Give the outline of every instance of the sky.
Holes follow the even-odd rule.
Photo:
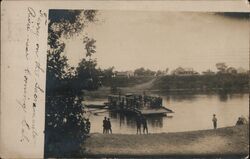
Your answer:
[[[133,70],[140,67],[148,68],[152,70],[164,70],[168,68],[172,70],[180,66],[193,69],[200,72],[210,69],[216,71],[215,64],[219,62],[225,62],[228,66],[248,68],[249,64],[249,28],[250,24],[247,20],[235,17],[225,16],[212,13],[190,12],[144,11],[104,11],[98,11],[98,22],[91,24],[85,29],[84,33],[96,40],[96,52],[93,58],[97,58],[98,66],[102,68],[106,68],[114,66],[117,71]],[[80,36],[66,40],[66,44],[65,53],[68,58],[71,65],[76,66],[80,59],[85,55],[84,46]]]

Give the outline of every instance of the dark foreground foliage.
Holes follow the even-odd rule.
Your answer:
[[[91,55],[95,52],[95,40],[88,37],[83,37],[83,45],[85,45],[86,54],[79,64],[77,68],[70,67],[67,62],[68,61],[67,57],[63,55],[63,52],[66,44],[62,42],[61,38],[69,38],[73,36],[79,36],[88,23],[93,22],[95,17],[96,11],[92,10],[50,10],[49,14],[48,37],[47,71],[46,84],[46,104],[45,115],[46,113],[45,122],[45,140],[44,157],[78,157],[82,150],[81,145],[86,139],[88,132],[86,124],[86,120],[83,115],[84,113],[84,108],[82,104],[83,96],[82,90],[92,90],[98,88],[98,84],[99,80],[97,75],[98,71],[96,68],[96,61],[91,59]]]

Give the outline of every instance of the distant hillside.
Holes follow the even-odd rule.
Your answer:
[[[158,89],[164,91],[183,91],[187,90],[202,91],[215,91],[219,90],[226,91],[244,91],[249,90],[249,75],[245,74],[218,74],[216,75],[205,75],[183,76],[175,76],[171,75],[160,77],[159,77],[155,80],[151,89]]]
[[[249,79],[250,79],[248,74],[218,74],[214,75],[203,75],[181,76],[170,75],[158,77],[150,76],[137,76],[128,78],[126,77],[116,77],[102,80],[103,87],[119,87],[123,89],[128,89],[128,91],[139,90],[154,90],[174,92],[185,91],[196,91],[200,92],[205,91],[228,91],[228,92],[232,91],[245,92],[249,90]]]

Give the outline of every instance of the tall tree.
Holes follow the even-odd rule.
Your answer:
[[[134,73],[135,75],[140,76],[151,76],[155,75],[156,72],[149,69],[146,69],[142,67],[137,69],[134,71]]]
[[[81,144],[86,137],[87,133],[85,123],[85,119],[83,115],[84,112],[82,104],[82,98],[81,89],[75,85],[78,77],[74,68],[69,66],[67,57],[63,55],[65,44],[62,39],[80,35],[88,24],[95,21],[96,11],[94,10],[49,10],[48,38],[47,71],[46,84],[46,97],[45,140],[45,157],[67,157],[67,154],[72,153],[78,155],[81,148]],[[94,51],[95,46],[93,45],[95,40],[88,37],[84,37],[88,40],[84,42],[86,51],[87,49],[86,57],[89,57]]]
[[[227,68],[227,65],[224,63],[216,63],[216,68],[218,69],[218,73],[225,73]]]

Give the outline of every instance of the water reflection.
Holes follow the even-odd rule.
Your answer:
[[[244,94],[231,94],[223,92],[219,92],[221,93],[218,93],[219,100],[223,102],[226,102],[231,99],[236,98],[243,99],[244,98]]]
[[[203,94],[184,94],[180,93],[182,94],[171,94],[173,95],[165,94],[156,94],[159,96],[163,96],[166,102],[173,101],[181,102],[184,101],[194,101],[198,98],[200,97],[198,96]],[[235,98],[244,98],[244,95],[246,95],[242,93],[240,94],[233,94],[225,92],[218,92],[216,96],[218,96],[220,101],[225,102],[226,102],[230,99]],[[216,95],[212,93],[207,93],[209,94],[204,94],[204,97],[207,98],[211,98],[215,96]]]
[[[220,101],[225,102],[228,100],[229,96],[228,94],[224,93],[219,93],[219,97]]]
[[[163,99],[163,105],[173,110],[172,118],[168,116],[147,116],[146,118],[148,125],[149,133],[173,132],[195,130],[208,129],[212,129],[212,123],[211,118],[213,114],[216,114],[218,121],[218,126],[222,127],[235,125],[238,117],[242,115],[248,118],[249,114],[249,94],[224,94],[200,94],[196,95],[192,94],[182,95],[160,95]],[[114,112],[106,111],[97,115],[90,115],[90,118],[92,127],[91,132],[102,132],[102,121],[105,116],[110,118],[112,123],[112,128],[115,133],[125,133],[136,134],[136,123],[135,116],[130,114],[126,114]],[[107,101],[104,98],[103,102]]]
[[[120,127],[125,126],[125,125],[131,127],[131,128],[135,128],[136,126],[136,116],[131,114],[127,114],[115,112],[110,111],[109,113],[109,117],[113,119],[116,119],[119,123]],[[147,116],[145,117],[147,121],[148,126],[155,128],[162,128],[163,126],[163,118],[167,116],[159,115],[161,116],[155,115],[150,115],[152,116]]]
[[[146,118],[149,125],[153,128],[158,128],[156,127],[161,128],[163,127],[163,118],[165,117],[161,116],[151,116]]]
[[[168,101],[172,100],[173,101],[192,101],[196,100],[196,96],[197,97],[195,94],[181,93],[176,94],[162,93],[150,93],[151,95],[155,95],[159,96],[164,97],[164,100]]]

